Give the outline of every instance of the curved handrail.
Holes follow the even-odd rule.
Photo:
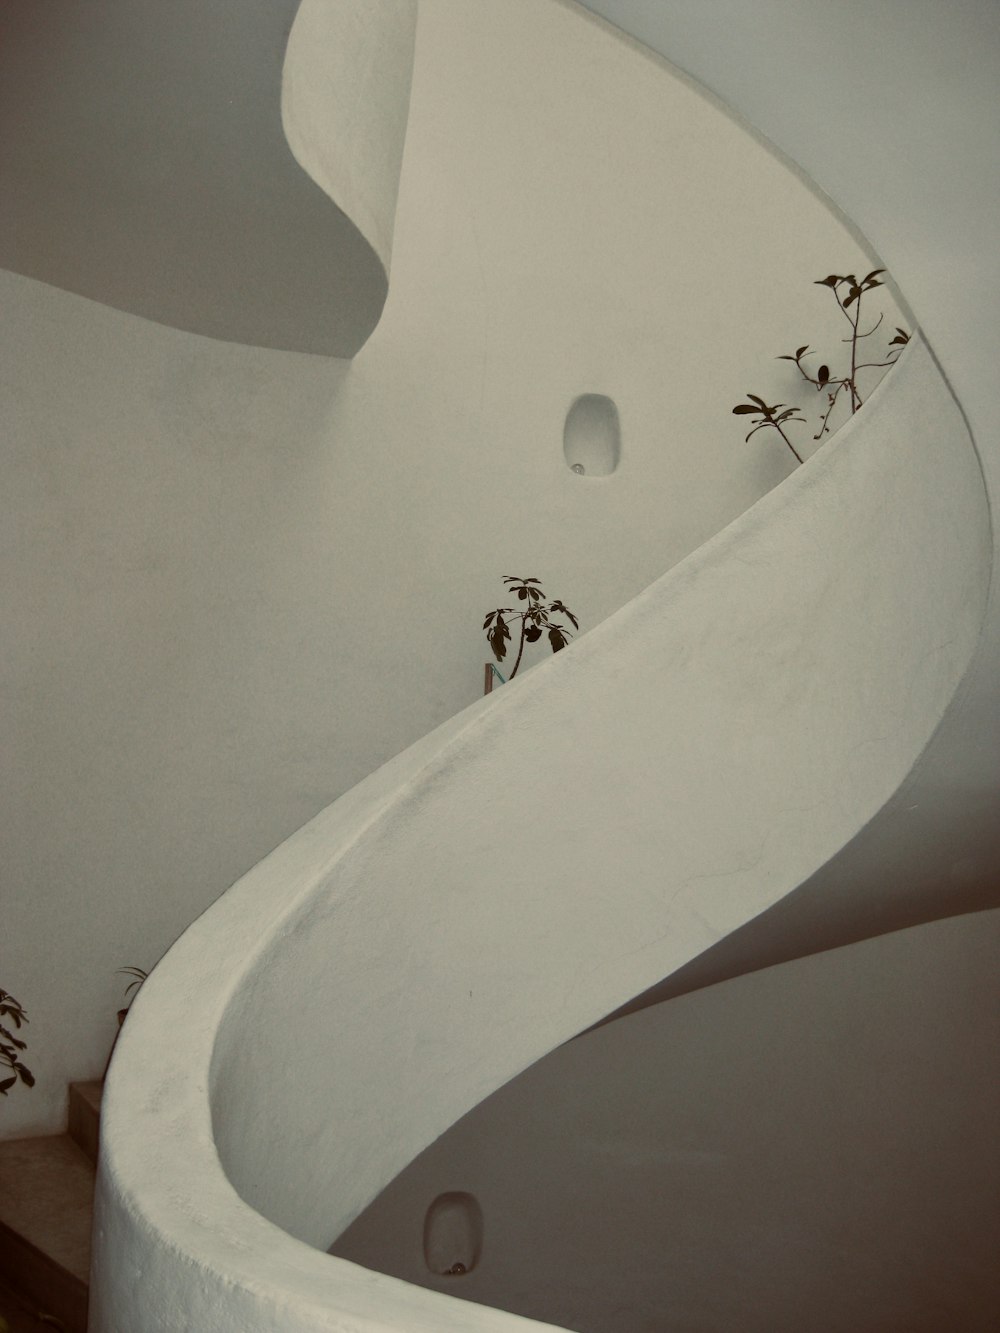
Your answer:
[[[949,703],[977,642],[989,577],[989,526],[981,477],[960,412],[920,340],[831,444],[722,532],[572,647],[454,719],[336,802],[246,876],[186,933],[142,989],[109,1078],[95,1245],[95,1329],[152,1328],[166,1307],[176,1327],[318,1329],[500,1329],[531,1322],[422,1291],[318,1253],[410,1158],[497,1085],[794,888],[844,844],[898,787]],[[518,829],[519,858],[507,857],[510,829]],[[564,792],[560,813],[553,819],[552,789]]]
[[[334,6],[323,0],[301,0],[289,37],[282,80],[282,120],[286,138],[296,160],[364,234],[388,274],[391,258],[393,227],[408,113],[417,13],[415,0],[341,0]]]
[[[149,7],[139,23],[131,0],[111,0],[98,6],[55,0],[44,9],[27,2],[3,7],[0,147],[6,204],[0,219],[0,266],[161,324],[230,342],[339,357],[354,356],[378,323],[386,299],[396,191],[406,125],[416,0],[348,0],[297,7],[297,0],[222,0],[210,6],[191,0]],[[317,100],[343,129],[329,171],[317,171],[313,153],[291,154]],[[316,76],[307,46],[310,24],[328,36],[325,85]],[[292,24],[291,59],[283,44],[288,24]],[[281,92],[286,134],[277,110]]]

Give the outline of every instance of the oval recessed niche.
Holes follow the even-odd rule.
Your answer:
[[[483,1215],[478,1201],[470,1194],[458,1191],[441,1194],[432,1202],[425,1215],[423,1240],[425,1262],[429,1271],[440,1276],[459,1276],[472,1271],[476,1267],[481,1254],[483,1234]]]
[[[567,414],[564,429],[564,452],[567,465],[575,474],[589,476],[604,476],[615,472],[619,462],[621,449],[621,432],[617,408],[612,398],[599,394],[585,394],[574,400]]]

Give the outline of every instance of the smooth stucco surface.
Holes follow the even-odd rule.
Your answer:
[[[995,530],[1000,477],[1000,406],[993,388],[1000,327],[1000,7],[992,0],[835,0],[697,0],[584,0],[585,5],[664,54],[710,89],[807,172],[866,234],[900,286],[965,415],[982,464]],[[1000,838],[1000,590],[995,553],[990,605],[974,660],[938,733],[885,811],[787,906],[715,966],[714,976],[735,974],[764,945],[771,961],[792,956],[817,931],[836,943],[905,924],[911,911],[947,897],[956,912],[997,905]],[[836,912],[836,885],[898,884],[900,895],[893,909],[869,914],[865,927]],[[822,34],[837,33],[836,55],[823,46]]]
[[[337,84],[356,91],[363,82],[369,95],[353,111],[347,140],[366,156],[376,138],[384,145],[377,189],[367,191],[359,215],[354,179],[329,178],[316,185],[296,162],[282,131],[281,82],[285,46],[299,0],[171,0],[111,0],[82,4],[72,0],[7,0],[0,12],[0,173],[5,188],[0,220],[0,266],[164,324],[227,341],[340,356],[352,356],[373,330],[385,300],[395,181],[405,122],[412,24],[398,0],[324,5],[334,43],[329,58]],[[355,153],[348,151],[338,167],[351,168]]]
[[[675,96],[659,64],[623,50],[564,5],[512,4],[478,11],[441,1],[421,28],[409,177],[402,179],[394,283],[383,326],[350,371],[196,345],[15,282],[18,494],[27,537],[13,583],[16,605],[45,606],[15,656],[22,786],[14,788],[14,871],[23,882],[14,923],[32,959],[85,907],[49,1011],[67,1020],[50,1074],[79,1058],[66,1015],[123,941],[103,938],[132,912],[132,941],[170,934],[287,827],[454,707],[461,668],[430,631],[413,649],[424,583],[394,584],[419,548],[463,575],[433,602],[473,623],[504,538],[523,558],[557,560],[593,594],[592,624],[733,517],[781,475],[782,455],[729,447],[729,405],[810,307],[814,256],[799,252],[801,295],[762,306],[754,282],[784,293],[788,247],[761,245],[817,203],[735,130],[727,151],[714,107]],[[919,346],[834,447],[587,639],[377,776],[264,864],[187,936],[139,1002],[112,1078],[101,1202],[96,1316],[108,1328],[238,1328],[471,1327],[463,1310],[325,1259],[260,1216],[322,1245],[416,1149],[514,1070],[799,883],[896,789],[956,687],[977,636],[990,552],[979,477],[957,409]],[[623,464],[614,478],[585,489],[565,470],[560,435],[567,405],[582,392],[606,392],[622,408]],[[716,342],[692,343],[692,313],[715,339],[734,322],[749,340],[721,386]],[[331,453],[340,479],[383,503],[333,514]],[[317,719],[349,715],[356,728],[326,765]],[[315,608],[332,595],[331,571],[344,595],[338,628],[317,642]],[[106,403],[90,378],[132,336]],[[711,146],[727,184],[684,176]],[[101,509],[94,469],[128,481]],[[625,128],[595,169],[593,145],[607,143],[613,106]],[[844,232],[803,230],[819,259]],[[393,674],[375,673],[404,638],[409,655]],[[111,569],[131,591],[127,613],[104,576]],[[782,185],[778,200],[753,188],[762,170]],[[669,135],[634,136],[644,110]],[[509,857],[511,827],[525,831],[524,860]],[[373,587],[388,599],[356,629]],[[505,1317],[477,1311],[477,1327],[506,1327]],[[239,1192],[218,1172],[214,1134]],[[441,695],[412,705],[416,680]],[[609,571],[606,545],[627,547]],[[234,543],[213,536],[221,513]],[[385,717],[385,695],[409,696]],[[59,322],[86,330],[78,347]],[[677,512],[663,512],[664,475]]]
[[[288,40],[281,91],[282,122],[287,141],[296,158],[368,240],[388,274],[390,268],[394,219],[407,120],[418,0],[341,0],[334,6],[323,0],[304,0],[299,4]]]
[[[977,639],[989,553],[981,479],[959,412],[919,342],[835,442],[769,496],[566,653],[473,709],[369,779],[265,860],[185,935],[144,989],[111,1072],[99,1192],[94,1311],[97,1329],[156,1328],[165,1305],[178,1321],[211,1330],[280,1310],[283,1328],[447,1328],[447,1298],[407,1288],[307,1249],[326,1245],[419,1149],[527,1064],[797,886],[895,791],[947,704]],[[171,1042],[195,992],[202,1004],[182,1053]],[[463,1306],[464,1327],[492,1327],[495,1316]],[[148,1274],[140,1291],[127,1279],[130,1264]],[[559,789],[558,811],[544,797]]]
[[[3,1136],[60,1129],[68,1080],[100,1075],[113,1038],[126,964],[150,969],[182,930],[241,874],[332,800],[482,693],[485,612],[505,602],[501,574],[536,576],[591,629],[759,499],[795,467],[785,446],[760,434],[748,445],[730,408],[747,390],[783,397],[794,382],[773,355],[806,339],[835,349],[844,322],[814,279],[837,265],[875,266],[845,226],[799,181],[694,87],[572,6],[535,0],[486,5],[440,0],[422,5],[393,251],[391,291],[377,331],[351,363],[223,343],[152,324],[12,274],[0,274],[4,439],[2,618],[17,627],[0,664],[0,686],[12,703],[4,746],[4,867],[10,883],[2,982],[28,1008],[36,1088],[4,1105]],[[622,446],[613,474],[578,478],[567,468],[563,431],[572,404],[589,393],[615,402]],[[311,88],[323,94],[321,49],[307,49]],[[787,225],[800,237],[792,262],[781,236]],[[885,324],[902,319],[884,288]]]

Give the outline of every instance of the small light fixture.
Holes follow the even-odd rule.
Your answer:
[[[479,1261],[483,1237],[483,1215],[479,1203],[470,1193],[455,1191],[439,1195],[428,1208],[424,1222],[423,1244],[425,1263],[430,1272],[443,1277],[458,1277],[473,1271]]]
[[[611,475],[617,469],[621,454],[621,430],[617,406],[610,397],[600,394],[584,394],[574,400],[566,415],[563,440],[565,461],[575,475],[594,477]]]

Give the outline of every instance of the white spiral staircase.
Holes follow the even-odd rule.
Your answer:
[[[141,990],[108,1077],[98,1189],[91,1327],[99,1333],[349,1330],[500,1330],[531,1322],[423,1290],[331,1257],[323,1251],[391,1178],[466,1111],[538,1058],[646,990],[791,892],[839,851],[898,789],[941,719],[973,654],[984,613],[991,545],[981,474],[963,418],[928,349],[918,336],[859,416],[775,490],[562,654],[443,725],[354,788],[254,868],[184,934]],[[399,144],[379,139],[401,131],[396,104],[368,109],[363,135],[351,137],[367,87],[315,76],[331,55],[362,75],[376,49],[415,17],[411,3],[325,5],[304,0],[286,57],[284,117],[295,155],[383,255],[388,253]],[[511,829],[518,830],[518,858],[508,856]]]

